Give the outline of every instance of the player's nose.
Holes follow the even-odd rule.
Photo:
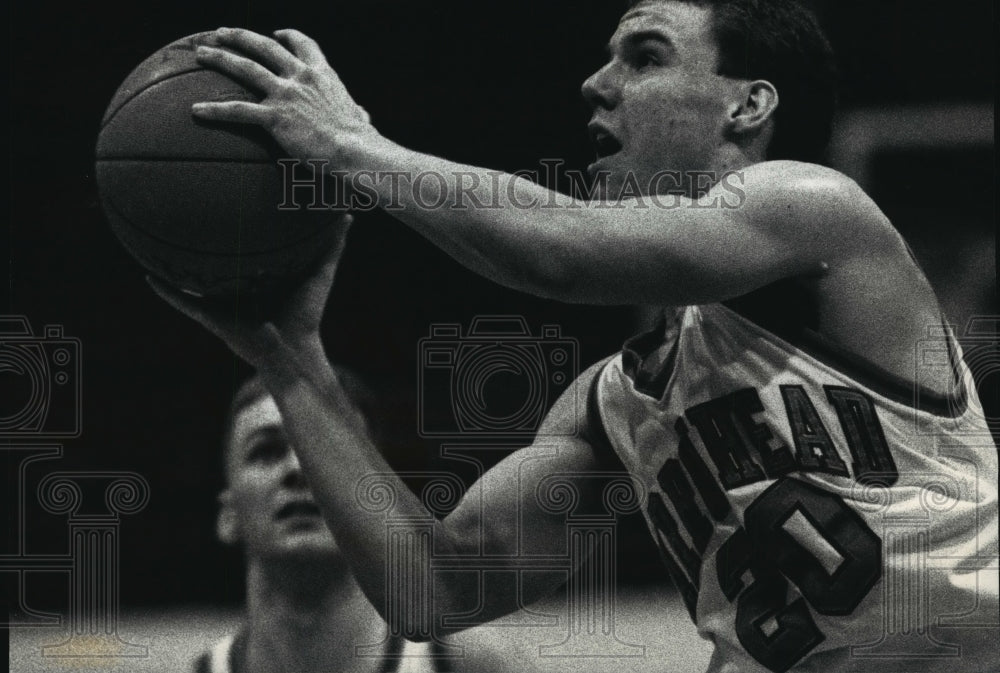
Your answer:
[[[614,108],[619,99],[618,87],[614,75],[613,63],[609,62],[586,79],[581,86],[581,93],[586,102],[594,109],[601,107],[608,109]]]
[[[308,486],[300,461],[293,447],[287,453],[284,459],[284,471],[282,479],[283,485],[288,488],[303,488]]]

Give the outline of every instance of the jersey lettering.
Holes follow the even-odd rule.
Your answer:
[[[648,496],[647,511],[672,577],[679,587],[690,614],[695,615],[703,558],[716,524],[723,522],[733,510],[725,491],[769,478],[778,480],[745,509],[743,524],[715,551],[716,575],[722,593],[736,606],[736,634],[746,651],[764,666],[779,673],[788,670],[824,640],[810,611],[825,615],[850,615],[881,577],[882,541],[840,497],[786,475],[789,471],[820,472],[846,477],[852,476],[803,386],[788,385],[780,387],[795,449],[776,444],[772,428],[754,417],[766,411],[756,390],[747,388],[689,409],[685,414],[694,426],[718,472],[718,480],[700,456],[683,417],[674,424],[679,440],[676,457],[667,459],[657,475],[657,482],[676,515],[672,514],[663,495],[653,490]],[[872,401],[858,390],[826,386],[827,397],[838,415],[852,458],[855,478],[861,481],[874,473],[895,475],[894,464]],[[803,596],[789,601],[789,589],[793,583]],[[678,518],[690,539],[690,545],[682,534]]]
[[[732,397],[733,413],[738,429],[745,434],[760,457],[764,469],[769,477],[774,478],[788,473],[798,468],[789,449],[783,445],[772,448],[770,443],[774,438],[773,433],[766,423],[758,423],[752,418],[756,414],[763,413],[765,409],[756,388],[749,388],[734,393]]]
[[[658,475],[659,484],[672,503],[694,543],[696,552],[700,555],[704,553],[713,531],[713,527],[708,518],[703,515],[696,503],[693,489],[684,474],[679,459],[670,459],[664,465]]]
[[[737,600],[736,631],[742,646],[761,664],[778,673],[786,671],[825,639],[812,618],[809,607],[824,615],[850,615],[882,576],[882,542],[860,516],[838,496],[792,478],[783,478],[758,497],[746,510],[743,529],[738,529],[722,546],[716,558],[716,572],[720,587],[729,601]],[[809,531],[807,538],[797,537],[787,525],[796,516],[801,516]],[[789,579],[804,596],[786,605]],[[829,550],[821,555],[836,554],[840,561],[821,560],[813,549],[823,544]],[[742,576],[749,569],[755,580],[744,590]],[[773,620],[773,631],[766,633],[763,629],[768,620]]]
[[[675,425],[675,429],[679,437],[678,455],[684,468],[692,479],[697,490],[701,495],[712,518],[717,522],[722,522],[731,511],[731,505],[723,490],[715,480],[706,464],[702,460],[689,436],[689,429],[683,419],[678,418]]]
[[[688,546],[681,536],[677,523],[666,507],[662,498],[657,492],[651,492],[648,498],[648,510],[650,517],[667,547],[672,550],[696,589],[699,583],[701,565],[702,561],[701,556]]]
[[[979,474],[996,474],[996,452],[972,451],[949,463],[940,453],[942,443],[973,450],[989,433],[985,421],[961,408],[937,409],[897,399],[887,381],[866,377],[867,386],[836,367],[753,325],[722,305],[689,306],[673,315],[634,350],[609,363],[597,382],[597,407],[611,443],[626,468],[647,486],[647,522],[666,564],[702,634],[716,645],[713,667],[766,671],[841,670],[857,657],[893,656],[905,661],[931,651],[942,656],[956,646],[931,644],[934,611],[899,609],[907,595],[930,591],[942,605],[980,606],[981,586],[967,574],[981,548],[977,542],[995,534],[995,504],[976,489]],[[939,495],[926,477],[947,469],[948,485]],[[912,646],[891,638],[905,631]],[[958,392],[975,400],[971,385]],[[629,368],[629,355],[642,366]],[[978,515],[993,503],[986,517]]]
[[[829,386],[825,386],[826,393],[837,413],[847,440],[849,450],[854,459],[853,467],[854,477],[859,483],[866,484],[875,480],[889,487],[897,482],[898,474],[872,400],[862,392],[848,388]]]
[[[785,385],[780,387],[795,444],[797,462],[805,470],[821,472],[847,477],[851,476],[846,466],[839,456],[833,443],[816,410],[802,386]]]
[[[744,524],[767,561],[796,584],[814,609],[821,614],[840,616],[851,614],[881,576],[882,541],[869,527],[861,516],[847,505],[839,496],[791,477],[779,481],[758,497],[745,511]],[[798,532],[788,521],[799,514],[803,523]],[[824,545],[818,551],[809,548],[817,545]]]
[[[679,536],[676,524],[658,493],[652,492],[648,496],[647,511],[648,517],[655,527],[658,546],[669,575],[680,592],[692,621],[696,620],[696,611],[699,577],[701,565],[701,557],[688,547]],[[676,554],[678,560],[686,567],[687,573],[670,553]]]
[[[746,409],[745,402],[741,410],[738,406],[737,393],[707,402],[687,410],[686,414],[689,420],[696,426],[712,460],[716,465],[721,482],[727,490],[765,480],[765,474],[759,465],[751,457],[752,446],[745,434],[740,432],[740,419],[746,418],[743,414],[737,415],[738,411]]]

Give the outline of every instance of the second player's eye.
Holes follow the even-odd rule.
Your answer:
[[[268,463],[280,461],[289,450],[287,443],[278,439],[271,439],[255,443],[250,449],[247,455],[247,462],[259,462]]]

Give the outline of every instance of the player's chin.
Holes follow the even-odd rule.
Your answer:
[[[629,191],[633,193],[642,191],[644,186],[639,184],[636,172],[630,164],[630,159],[623,150],[613,154],[598,158],[588,166],[588,173],[590,180],[592,193],[598,196],[603,200],[616,200],[625,190],[625,186],[629,184]]]
[[[321,519],[310,520],[304,519],[285,522],[278,539],[278,545],[284,552],[303,553],[331,554],[337,552],[337,545],[329,530]]]
[[[308,561],[312,560],[327,561],[339,555],[339,550],[331,538],[324,539],[319,536],[312,536],[298,535],[283,540],[277,555],[292,561]]]

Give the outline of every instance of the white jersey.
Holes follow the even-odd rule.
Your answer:
[[[646,487],[645,518],[701,635],[716,645],[710,670],[719,673],[870,671],[896,670],[978,672],[1000,670],[997,655],[997,453],[973,386],[962,376],[957,395],[941,399],[863,372],[841,355],[793,346],[720,304],[681,309],[661,330],[633,340],[597,377],[596,402],[604,429],[621,462]],[[945,329],[919,346],[920,366],[958,366],[962,354]]]

